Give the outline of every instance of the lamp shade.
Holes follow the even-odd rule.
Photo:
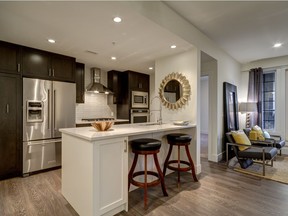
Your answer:
[[[246,112],[257,112],[257,102],[242,102],[244,103],[239,103],[239,112],[245,113]]]

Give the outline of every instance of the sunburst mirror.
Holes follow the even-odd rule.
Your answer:
[[[190,95],[191,90],[189,82],[182,74],[177,72],[173,72],[166,76],[162,81],[160,85],[159,91],[159,95],[161,99],[163,105],[172,110],[180,108],[187,103],[188,100]]]

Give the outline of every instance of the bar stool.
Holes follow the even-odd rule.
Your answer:
[[[189,147],[192,138],[190,135],[179,133],[173,133],[167,135],[167,140],[170,145],[169,149],[168,154],[165,160],[164,165],[163,175],[165,176],[165,175],[167,168],[178,172],[178,179],[177,183],[179,188],[180,182],[180,172],[186,172],[190,170],[191,170],[192,176],[195,182],[199,182],[196,176],[194,164],[190,154]],[[169,160],[172,152],[173,146],[178,146],[178,156],[177,160]],[[188,158],[188,161],[181,160],[180,157],[180,147],[181,147],[184,146],[185,148],[186,154]],[[184,164],[188,166],[185,167],[180,167],[180,164]],[[170,165],[171,164],[177,164],[177,167]]]
[[[161,146],[161,141],[160,141],[156,139],[146,138],[142,138],[140,139],[136,139],[131,141],[132,152],[135,154],[131,168],[129,172],[128,179],[128,192],[130,188],[130,184],[132,184],[141,188],[144,188],[144,206],[146,209],[147,203],[147,188],[150,187],[155,186],[161,183],[162,189],[164,196],[168,196],[165,186],[163,174],[160,168],[157,155]],[[158,172],[150,171],[147,170],[147,155],[153,155],[155,165]],[[138,155],[144,155],[144,171],[139,171],[134,173],[138,158]],[[134,177],[139,176],[144,174],[144,182],[142,182],[134,180]],[[157,179],[151,182],[147,182],[147,176],[150,175],[157,177]]]

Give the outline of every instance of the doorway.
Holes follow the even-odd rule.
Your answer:
[[[218,105],[217,100],[217,77],[218,67],[217,60],[212,57],[201,50],[201,64],[200,68],[201,72],[200,83],[200,96],[201,94],[200,103],[200,155],[206,160],[217,162],[219,161],[219,156],[217,153],[219,140],[218,142],[217,129],[218,128],[217,121],[218,123],[217,116]]]

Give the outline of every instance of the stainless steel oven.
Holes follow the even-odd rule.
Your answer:
[[[131,107],[134,108],[149,108],[149,97],[148,99],[149,94],[148,92],[134,91],[132,91],[131,96]]]
[[[131,123],[142,123],[149,122],[150,120],[150,113],[148,109],[131,109],[130,112],[130,119]]]

